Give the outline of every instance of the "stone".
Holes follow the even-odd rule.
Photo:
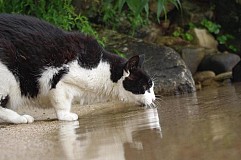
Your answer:
[[[195,82],[198,83],[198,82],[202,82],[208,79],[213,79],[215,77],[215,73],[212,71],[201,71],[203,72],[199,72],[195,73],[193,77]]]
[[[214,87],[220,86],[221,84],[212,79],[207,79],[203,81],[202,84],[203,87],[213,86]]]
[[[241,61],[238,61],[240,62],[236,65],[235,66],[232,70],[232,81],[235,82],[241,82]]]
[[[145,54],[145,62],[144,66],[146,71],[152,76],[155,82],[155,93],[159,95],[173,95],[186,93],[190,93],[195,91],[195,84],[190,71],[185,64],[181,57],[176,51],[171,48],[165,46],[161,46],[143,41],[121,34],[117,33],[117,32],[104,29],[100,30],[100,36],[106,36],[108,40],[106,46],[106,50],[111,51],[117,50],[122,51],[124,47],[128,48],[128,52],[126,52],[126,56],[129,57],[139,54]]]
[[[205,55],[205,49],[203,48],[185,48],[183,49],[181,54],[184,61],[187,66],[193,75],[194,75],[194,74],[197,70],[198,66],[204,57]]]
[[[202,87],[201,83],[196,83],[195,86],[197,91],[202,89]]]
[[[205,48],[209,48],[217,50],[218,43],[215,39],[206,29],[202,29],[194,28],[192,32],[193,32],[194,38],[193,42],[200,46]]]
[[[240,57],[238,55],[230,53],[220,53],[216,54],[210,55],[205,56],[201,63],[200,64],[198,68],[198,71],[205,71],[210,70],[214,72],[216,73],[214,74],[218,74],[230,71],[232,71],[232,68],[240,61]]]
[[[170,46],[179,45],[185,46],[189,43],[187,42],[181,38],[180,37],[166,36],[159,36],[157,37],[156,38],[155,44],[156,43],[160,45]]]
[[[137,54],[145,54],[146,58],[145,67],[146,70],[154,76],[155,82],[155,90],[157,94],[166,95],[173,95],[186,93],[190,93],[195,91],[195,84],[190,71],[185,64],[185,63],[177,52],[171,48],[167,47],[161,47],[153,44],[143,43],[136,43],[128,45],[130,47],[129,51],[132,55]]]
[[[224,81],[228,79],[231,79],[232,77],[232,72],[230,71],[231,72],[227,72],[219,74],[215,77],[214,78],[215,81]]]

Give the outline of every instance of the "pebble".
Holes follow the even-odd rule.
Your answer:
[[[195,82],[197,83],[198,82],[202,82],[208,79],[213,79],[215,77],[215,73],[212,71],[204,71],[200,72],[196,72],[193,77]]]
[[[229,79],[233,78],[232,77],[232,72],[230,71],[231,72],[227,72],[219,74],[215,77],[214,78],[215,81],[223,81]]]

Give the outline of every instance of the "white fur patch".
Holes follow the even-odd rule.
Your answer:
[[[44,95],[46,95],[50,92],[49,91],[51,88],[50,80],[52,79],[55,74],[56,74],[61,70],[67,67],[68,69],[68,65],[65,64],[61,67],[46,67],[43,71],[42,75],[41,76],[38,80],[40,87],[40,93]]]

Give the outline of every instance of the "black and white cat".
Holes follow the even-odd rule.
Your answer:
[[[154,84],[149,76],[141,68],[143,61],[143,56],[135,56],[127,60],[116,55],[107,52],[99,45],[95,39],[77,32],[66,32],[48,23],[33,17],[21,15],[5,14],[0,14],[0,119],[13,123],[33,123],[34,117],[27,115],[19,115],[14,109],[24,106],[45,107],[54,107],[58,120],[74,121],[78,119],[77,114],[70,112],[72,101],[76,98],[82,104],[97,102],[103,100],[120,100],[126,102],[132,102],[143,105],[154,105],[155,96],[153,90]]]

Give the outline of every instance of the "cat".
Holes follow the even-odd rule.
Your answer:
[[[78,119],[78,115],[70,111],[73,100],[79,100],[81,104],[93,103],[102,99],[107,100],[119,100],[125,102],[131,102],[141,105],[154,106],[155,96],[153,88],[154,84],[151,78],[141,67],[144,60],[144,56],[140,55],[133,56],[128,60],[105,50],[98,43],[96,39],[79,32],[68,32],[40,19],[30,16],[14,14],[0,14],[0,119],[12,123],[32,123],[35,119],[29,115],[21,115],[14,111],[17,108],[24,106],[43,107],[41,108],[53,107],[56,112],[57,120],[74,121]]]

